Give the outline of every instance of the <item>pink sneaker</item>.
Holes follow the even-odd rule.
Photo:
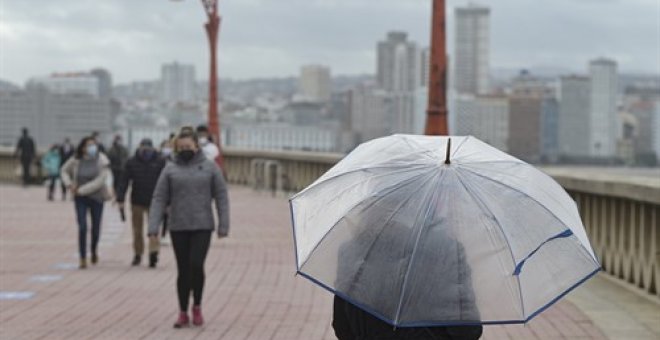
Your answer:
[[[190,322],[189,319],[189,318],[186,312],[180,312],[177,320],[174,324],[173,327],[175,328],[179,328],[188,327]]]
[[[200,326],[203,325],[204,321],[201,311],[201,307],[199,306],[193,306],[192,311],[193,319],[192,323],[196,326]]]

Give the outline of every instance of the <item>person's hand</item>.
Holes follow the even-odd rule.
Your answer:
[[[118,205],[119,209],[124,209],[125,205],[124,202],[120,202],[116,201],[114,202]]]
[[[219,239],[223,239],[228,237],[228,233],[224,232],[218,232],[217,235]]]
[[[158,240],[158,235],[156,234],[148,234],[148,237],[151,242],[157,242]]]
[[[70,185],[69,188],[70,191],[74,196],[77,195],[77,191],[78,187],[75,185]]]

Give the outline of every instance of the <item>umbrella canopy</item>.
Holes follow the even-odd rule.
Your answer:
[[[553,179],[530,165],[490,146],[473,137],[450,137],[395,135],[363,143],[310,186],[290,199],[298,273],[390,324],[402,327],[526,322],[601,269],[589,242],[574,201]]]

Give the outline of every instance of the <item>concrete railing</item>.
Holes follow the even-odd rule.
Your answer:
[[[584,169],[568,168],[543,168],[543,170],[557,180],[577,202],[584,223],[595,251],[603,266],[604,270],[619,281],[653,299],[660,302],[660,175],[636,175],[633,170],[606,171],[601,168]],[[243,150],[228,148],[224,150],[226,175],[231,184],[247,185],[257,190],[274,194],[287,195],[301,190],[313,182],[341,159],[343,155],[335,154],[303,152]],[[19,162],[11,156],[11,150],[0,150],[0,181],[18,182],[15,172]]]
[[[595,252],[606,272],[628,286],[642,292],[660,302],[660,172],[650,172],[646,176],[623,173],[604,173],[598,169],[549,169],[544,170],[561,184],[576,201],[584,224]]]

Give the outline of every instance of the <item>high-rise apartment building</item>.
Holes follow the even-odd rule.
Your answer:
[[[192,102],[195,98],[195,91],[196,87],[195,78],[195,69],[193,65],[180,64],[177,61],[170,64],[163,64],[161,71],[161,90],[162,100],[169,103],[186,102]]]
[[[616,155],[616,150],[617,140],[620,135],[618,127],[617,104],[618,81],[617,66],[616,62],[608,59],[600,58],[590,62],[589,67],[589,72],[591,81],[590,106],[589,155],[596,157],[612,157]]]
[[[420,86],[421,69],[420,54],[416,44],[407,39],[407,34],[403,32],[389,32],[386,40],[378,43],[377,62],[377,84],[379,88],[385,91],[387,96],[391,98],[392,111],[391,131],[397,133],[413,133],[415,129],[415,121],[417,90]]]
[[[299,83],[299,90],[305,99],[314,102],[327,102],[331,99],[332,87],[331,71],[328,67],[320,65],[306,65],[301,68],[301,73]]]
[[[460,94],[476,94],[481,95],[489,93],[490,22],[490,8],[482,7],[475,5],[470,5],[467,7],[459,7],[455,9],[455,52],[453,57],[454,63],[454,72],[455,78],[454,82],[455,90]]]
[[[561,155],[572,156],[585,157],[590,155],[590,131],[591,133],[590,96],[591,86],[589,77],[577,76],[565,76],[560,78],[559,130],[559,149]]]

